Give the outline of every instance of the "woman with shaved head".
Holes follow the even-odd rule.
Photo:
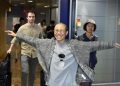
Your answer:
[[[83,82],[92,81],[94,72],[89,67],[89,52],[95,51],[97,50],[110,49],[114,47],[120,47],[120,44],[116,43],[100,42],[84,42],[76,40],[69,40],[65,39],[68,33],[68,31],[66,25],[62,23],[57,23],[54,29],[54,37],[56,38],[48,39],[42,39],[26,36],[25,34],[19,33],[15,34],[14,32],[10,31],[6,31],[8,34],[9,35],[16,37],[18,40],[23,41],[33,46],[37,49],[37,56],[39,60],[39,62],[43,69],[45,73],[45,75],[46,85],[51,86],[80,86],[82,85],[79,83]],[[82,86],[90,86],[89,84],[85,85],[83,84]]]

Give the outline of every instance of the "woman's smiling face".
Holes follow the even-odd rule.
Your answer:
[[[64,42],[65,39],[67,34],[68,34],[68,31],[66,29],[66,25],[62,23],[60,23],[56,25],[54,29],[54,35],[57,41],[62,42]]]

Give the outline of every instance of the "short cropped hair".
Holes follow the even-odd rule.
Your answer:
[[[31,13],[35,14],[36,17],[36,14],[34,10],[28,10],[26,16],[28,16],[28,13]]]

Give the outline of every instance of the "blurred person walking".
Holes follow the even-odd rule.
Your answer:
[[[24,42],[20,42],[21,46],[21,63],[22,71],[21,82],[21,86],[27,86],[27,82],[28,82],[28,86],[33,86],[35,78],[35,71],[38,61],[36,53],[37,55],[37,53],[35,48],[28,44]],[[19,32],[27,35],[30,36],[39,38],[41,36],[40,33],[41,35],[41,30],[39,26],[36,24],[35,23],[35,12],[33,11],[28,11],[27,16],[27,23],[21,26],[17,32],[18,34]],[[11,53],[11,51],[14,45],[17,40],[16,37],[14,37],[11,42],[10,48],[8,49],[7,53]]]

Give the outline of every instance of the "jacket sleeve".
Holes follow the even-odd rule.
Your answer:
[[[16,38],[20,41],[26,42],[27,43],[36,48],[38,44],[42,43],[44,40],[45,39],[40,39],[36,37],[35,39],[35,37],[31,37],[21,33],[17,33],[17,34]]]
[[[91,52],[93,51],[102,50],[114,48],[114,43],[112,42],[105,42],[96,41],[92,42],[84,43],[86,44],[84,45],[89,47]]]
[[[12,44],[16,43],[17,40],[15,36],[11,41],[11,45]]]

